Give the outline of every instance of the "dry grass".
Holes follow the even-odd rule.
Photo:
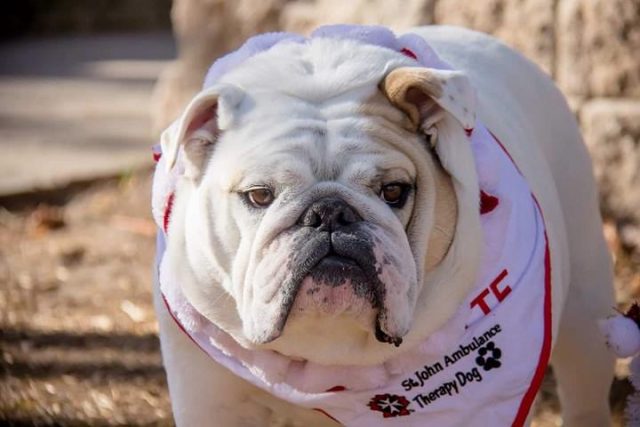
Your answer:
[[[151,270],[154,247],[154,227],[150,217],[149,176],[143,174],[112,183],[95,186],[73,197],[70,202],[59,208],[43,206],[14,213],[0,210],[0,421],[12,425],[172,425],[171,414],[151,301]],[[610,224],[606,230],[617,257],[617,290],[621,307],[640,295],[640,261],[620,248]],[[534,425],[538,427],[560,425],[557,400],[550,372],[545,379]],[[612,395],[618,421],[624,397],[630,390],[623,362]]]

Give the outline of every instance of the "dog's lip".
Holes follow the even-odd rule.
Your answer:
[[[339,265],[358,267],[366,273],[371,271],[370,265],[368,265],[369,259],[363,258],[360,252],[351,250],[340,242],[336,242],[335,238],[342,233],[329,233],[325,232],[326,240],[328,247],[324,249],[327,251],[323,253],[317,253],[308,259],[307,267],[305,276],[322,264]]]
[[[369,275],[374,269],[363,265],[363,259],[355,254],[352,256],[346,251],[342,251],[339,245],[334,245],[332,234],[325,232],[322,236],[318,236],[307,244],[302,252],[308,253],[302,267],[292,279],[288,286],[288,291],[285,292],[286,298],[283,305],[284,309],[284,314],[278,323],[277,329],[281,332],[285,326],[296,297],[304,279],[323,263],[333,267],[341,267],[347,269],[358,269],[360,274]],[[380,298],[379,293],[385,290],[373,289],[376,295],[375,300],[375,305],[379,305]],[[312,246],[320,246],[323,250],[318,252],[308,249]],[[270,338],[269,342],[277,338],[279,334]]]
[[[318,261],[309,271],[307,275],[312,277],[315,279],[322,277],[338,280],[336,283],[342,283],[337,279],[342,278],[350,278],[366,282],[368,277],[364,268],[362,268],[356,260],[350,257],[339,255],[335,253],[330,253]]]
[[[323,238],[316,240],[313,244],[322,246],[324,250],[320,252],[316,252],[305,260],[304,268],[299,271],[298,282],[295,286],[295,293],[296,293],[303,279],[314,270],[323,266],[340,267],[344,267],[348,269],[356,268],[373,281],[376,279],[376,269],[370,258],[364,254],[361,250],[354,249],[352,245],[346,243],[353,240],[351,235],[340,233],[326,233],[325,231]]]
[[[332,249],[327,255],[320,259],[317,263],[313,268],[317,268],[323,264],[331,266],[345,266],[361,268],[361,267],[356,261],[356,260],[350,257],[338,254]]]
[[[305,256],[303,266],[292,279],[289,284],[283,306],[284,310],[276,328],[277,332],[262,344],[278,339],[283,330],[290,314],[296,297],[305,277],[313,273],[313,270],[324,264],[334,268],[338,267],[342,270],[358,270],[358,273],[370,278],[374,285],[372,289],[374,294],[373,299],[374,308],[379,311],[373,326],[376,339],[381,342],[399,346],[402,342],[402,337],[390,335],[384,331],[387,316],[383,304],[385,290],[384,286],[377,285],[377,269],[375,263],[371,263],[370,256],[366,255],[349,244],[360,239],[353,235],[346,235],[342,243],[335,242],[331,233],[324,233],[322,237],[314,239],[309,245],[305,245]],[[319,251],[308,250],[318,244],[323,249]]]

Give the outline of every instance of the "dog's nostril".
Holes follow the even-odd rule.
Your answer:
[[[316,212],[312,211],[307,213],[309,214],[305,216],[304,225],[316,228],[321,226],[322,224],[322,219],[320,215]]]
[[[322,224],[322,220],[319,214],[315,210],[311,209],[306,209],[303,213],[299,218],[297,222],[301,226],[317,228]]]

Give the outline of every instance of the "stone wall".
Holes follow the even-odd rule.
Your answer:
[[[640,249],[640,0],[491,0],[479,2],[470,2],[463,0],[436,0],[434,22],[462,25],[493,34],[523,53],[550,74],[567,97],[579,120],[585,141],[592,155],[595,173],[599,183],[603,213],[617,222],[622,243]]]
[[[320,24],[343,22],[384,24],[399,31],[414,26],[434,23],[460,25],[493,34],[534,61],[553,77],[567,97],[581,124],[586,142],[593,155],[596,173],[600,186],[604,212],[619,223],[623,243],[640,248],[640,122],[640,0],[485,0],[481,1],[457,0],[263,0],[259,2],[248,0],[229,1],[217,0],[174,0],[173,21],[178,42],[180,59],[166,74],[157,91],[156,116],[158,129],[167,124],[197,88],[211,59],[223,52],[237,47],[247,37],[257,32],[281,29],[306,33]]]

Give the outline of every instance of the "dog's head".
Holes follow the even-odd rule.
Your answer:
[[[194,98],[184,113],[161,137],[166,164],[171,168],[182,146],[184,173],[178,188],[167,254],[185,295],[198,311],[230,333],[242,346],[274,349],[289,356],[324,363],[375,363],[387,357],[402,340],[416,341],[440,326],[458,305],[471,282],[460,259],[473,269],[478,253],[477,182],[464,128],[474,126],[473,94],[463,73],[416,67],[412,59],[392,50],[348,40],[317,38],[304,43],[281,43],[244,61]]]

